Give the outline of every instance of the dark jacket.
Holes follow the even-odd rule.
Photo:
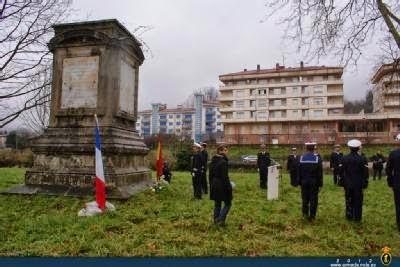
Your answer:
[[[373,162],[373,168],[375,169],[382,170],[383,168],[383,166],[386,160],[384,156],[381,154],[378,153],[376,154],[375,155],[371,157],[371,161]]]
[[[306,153],[301,156],[299,162],[298,179],[300,186],[314,186],[323,187],[323,174],[322,161],[319,156],[312,153]]]
[[[191,170],[192,176],[194,176],[201,175],[202,169],[202,159],[201,154],[199,151],[198,153],[194,153],[191,157]]]
[[[257,167],[258,167],[260,171],[266,172],[268,171],[268,167],[271,165],[271,161],[269,153],[266,152],[264,153],[261,152],[257,154]]]
[[[293,171],[297,171],[298,165],[298,158],[300,158],[296,155],[297,156],[291,155],[289,155],[287,159],[287,171],[291,172]]]
[[[229,177],[228,172],[228,160],[225,156],[217,154],[212,159],[210,166],[209,174],[210,188],[210,199],[218,201],[231,201],[233,197],[232,192],[232,188]]]
[[[330,158],[330,168],[337,169],[338,169],[341,161],[343,157],[343,153],[339,152],[341,153],[332,152]]]
[[[172,175],[168,166],[169,165],[164,164],[163,169],[164,180],[165,180],[169,182],[171,181],[171,179]]]
[[[204,151],[201,151],[202,160],[203,170],[205,172],[207,171],[208,157],[208,152],[206,150],[202,150]]]
[[[367,188],[369,175],[368,172],[368,164],[366,158],[359,154],[355,152],[351,152],[351,153],[343,157],[342,163],[340,167],[340,172],[341,180],[340,184],[346,188],[353,188],[357,189],[363,188]]]
[[[396,150],[392,151],[389,156],[386,166],[386,172],[388,181],[388,185],[394,189],[399,190],[400,190],[400,148]]]

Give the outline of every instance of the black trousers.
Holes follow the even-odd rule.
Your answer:
[[[203,198],[202,197],[202,186],[201,179],[202,181],[201,174],[194,174],[196,175],[192,176],[192,181],[194,196],[194,198],[199,199]]]
[[[291,185],[295,187],[298,186],[298,182],[297,171],[291,170],[290,173],[290,181]]]
[[[268,169],[264,170],[261,170],[261,168],[259,172],[260,180],[260,188],[267,188],[268,174]]]
[[[302,204],[302,208],[303,216],[304,216],[310,219],[314,219],[316,216],[317,209],[318,205],[318,196],[319,190],[318,186],[314,185],[302,185],[301,188]]]
[[[205,170],[201,175],[201,184],[202,192],[205,194],[209,193],[208,192],[207,174]]]
[[[400,230],[400,189],[393,189],[394,195],[395,208],[396,214],[396,221],[399,232]]]
[[[376,178],[377,175],[380,181],[382,177],[382,168],[373,168],[373,180],[377,179]]]
[[[346,213],[346,217],[348,220],[361,221],[362,217],[363,194],[363,192],[362,188],[345,188],[345,193]]]
[[[339,170],[338,168],[334,168],[333,171],[333,179],[334,185],[338,185],[339,177]]]

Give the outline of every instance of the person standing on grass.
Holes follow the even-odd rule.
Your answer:
[[[208,194],[207,175],[208,154],[208,153],[206,149],[207,148],[207,144],[206,143],[202,143],[201,146],[202,146],[201,150],[202,162],[202,182],[201,180],[202,187],[202,191],[204,194]]]
[[[400,147],[398,147],[398,148],[392,151],[389,155],[386,167],[386,170],[388,186],[392,188],[394,195],[394,199],[396,215],[396,219],[398,231],[400,231]],[[396,141],[400,142],[400,135],[399,133],[396,137]]]
[[[373,180],[377,179],[376,178],[377,175],[378,177],[378,179],[381,180],[383,167],[386,160],[384,156],[383,155],[381,150],[378,150],[378,151],[375,155],[371,157],[371,159],[373,163]]]
[[[315,149],[316,143],[312,142],[305,143],[307,152],[301,156],[299,161],[298,180],[301,187],[302,205],[302,212],[304,217],[312,222],[315,219],[317,211],[318,203],[318,194],[320,189],[323,185],[323,174],[322,161],[320,157],[315,153]]]
[[[347,220],[353,220],[357,222],[360,222],[362,218],[363,194],[363,190],[367,188],[368,184],[368,164],[366,158],[362,156],[359,152],[361,146],[361,142],[357,139],[353,139],[348,142],[348,146],[350,149],[350,153],[343,157],[342,164],[340,165],[341,171],[341,177],[342,181],[339,183],[344,187],[345,193],[346,215]]]
[[[337,144],[334,146],[334,150],[331,154],[330,159],[330,168],[332,171],[333,177],[333,181],[334,185],[338,185],[339,177],[339,166],[341,161],[343,157],[343,153],[340,152],[340,146],[341,145]]]
[[[297,151],[296,147],[292,147],[292,154],[288,156],[287,163],[287,171],[289,172],[290,176],[290,181],[291,185],[295,187],[298,186],[298,160]]]
[[[231,207],[233,197],[232,190],[232,186],[229,178],[228,169],[228,160],[227,156],[228,152],[228,149],[226,145],[219,145],[217,148],[217,154],[213,157],[211,161],[209,173],[210,189],[210,199],[214,201],[214,212],[213,214],[214,224],[221,226],[225,226],[225,221],[228,213]],[[224,202],[224,206],[222,209],[222,202]]]
[[[195,199],[201,199],[202,197],[202,187],[201,183],[202,167],[202,159],[200,151],[201,147],[201,145],[197,143],[192,144],[193,153],[191,157],[191,171],[192,181],[194,196]]]
[[[163,172],[164,180],[168,182],[169,183],[171,183],[172,174],[170,170],[169,165],[167,161],[164,161],[163,168]]]
[[[268,168],[271,164],[271,161],[269,153],[266,152],[266,146],[267,145],[263,144],[260,146],[260,150],[261,150],[257,155],[257,165],[260,178],[260,188],[264,189],[267,188],[268,174]]]

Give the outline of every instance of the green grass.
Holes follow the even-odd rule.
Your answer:
[[[392,193],[387,186],[385,181],[371,181],[365,195],[363,219],[362,225],[347,222],[344,218],[344,198],[342,189],[333,186],[330,175],[325,177],[325,185],[320,194],[320,203],[315,223],[311,224],[301,218],[299,188],[291,188],[285,175],[280,201],[266,201],[265,192],[258,189],[258,178],[256,173],[231,173],[231,179],[236,182],[233,205],[227,220],[228,226],[224,228],[219,228],[212,225],[211,215],[213,203],[207,198],[200,201],[192,200],[191,180],[189,174],[175,172],[171,185],[158,194],[148,191],[136,195],[126,202],[112,201],[118,207],[116,212],[89,218],[78,218],[77,213],[89,199],[78,199],[65,197],[0,195],[0,256],[209,256],[213,255],[236,256],[326,256],[380,255],[382,246],[391,246],[393,256],[400,256],[400,235],[395,227],[395,218]],[[24,170],[15,168],[0,169],[0,190],[23,182]]]

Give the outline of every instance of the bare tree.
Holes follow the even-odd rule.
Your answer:
[[[42,134],[47,127],[49,122],[50,111],[51,89],[51,70],[48,66],[41,73],[33,78],[30,87],[36,88],[41,87],[43,88],[37,92],[37,93],[33,100],[34,101],[39,101],[43,104],[36,105],[32,108],[21,113],[20,119],[27,128],[31,130],[33,134],[38,135]]]
[[[48,73],[49,66],[51,66],[52,57],[47,47],[47,43],[53,34],[51,26],[56,23],[63,21],[70,15],[71,9],[71,0],[5,0],[0,19],[0,128],[8,124],[18,118],[23,112],[34,109],[38,106],[48,103],[49,99],[49,93],[48,88],[50,83],[50,79],[43,79],[44,73]]]
[[[328,0],[267,0],[266,5],[269,9],[266,19],[270,18],[275,15],[281,16],[279,22],[285,26],[285,37],[290,41],[296,41],[298,51],[303,51],[308,60],[313,60],[330,55],[339,59],[341,65],[346,66],[350,64],[356,66],[358,61],[367,47],[375,42],[386,39],[386,45],[390,44],[391,56],[396,55],[400,49],[400,19],[398,15],[400,12],[400,2],[397,0],[388,0],[384,2],[381,0],[344,0],[340,1]],[[394,62],[399,58],[394,56]]]
[[[183,105],[186,107],[191,108],[189,107],[194,107],[195,97],[196,94],[200,94],[203,95],[203,99],[204,101],[215,102],[217,101],[218,94],[219,92],[216,88],[212,86],[207,86],[209,87],[203,87],[193,91],[193,92],[186,100]]]

